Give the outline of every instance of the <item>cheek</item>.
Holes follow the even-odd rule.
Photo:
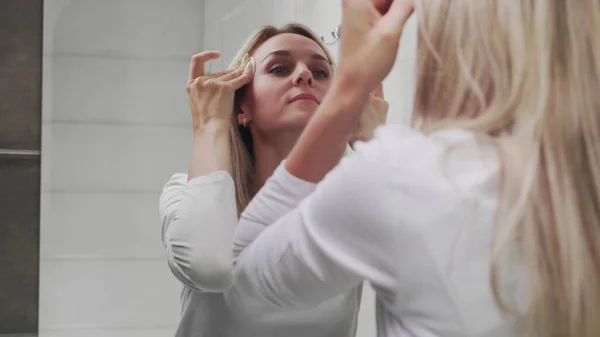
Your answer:
[[[283,99],[285,92],[285,85],[276,79],[260,78],[253,81],[251,90],[253,105],[253,118],[256,124],[267,124],[272,120],[276,119],[283,109]]]
[[[325,95],[330,88],[331,84],[331,78],[328,79],[319,81],[317,86],[316,87],[317,92],[321,95],[321,98]]]

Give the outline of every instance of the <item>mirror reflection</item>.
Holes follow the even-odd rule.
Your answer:
[[[230,247],[238,216],[294,144],[330,87],[338,60],[341,8],[339,1],[298,0],[288,1],[262,0],[229,1],[205,0],[44,0],[40,273],[40,335],[53,337],[90,336],[246,336],[248,332],[263,336],[373,335],[375,331],[374,291],[367,285],[356,288],[317,309],[293,315],[267,311],[262,318],[249,320],[239,316],[222,291],[232,282],[231,261],[217,259]],[[415,26],[410,21],[394,68],[375,96],[382,98],[370,107],[378,118],[354,134],[352,141],[367,137],[378,123],[409,123],[415,67]],[[258,232],[248,232],[237,244],[246,245]]]

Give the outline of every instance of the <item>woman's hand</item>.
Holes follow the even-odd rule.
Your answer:
[[[252,62],[242,62],[238,68],[228,70],[208,75],[205,74],[204,65],[210,60],[219,59],[220,53],[213,51],[206,51],[193,56],[191,60],[187,90],[189,102],[191,110],[194,134],[200,133],[211,125],[218,124],[228,128],[231,122],[234,103],[234,99],[235,91],[248,83],[251,79],[253,74],[252,67]]]
[[[342,87],[350,87],[352,92],[356,94],[357,99],[361,99],[375,88],[390,72],[395,61],[403,28],[407,20],[413,12],[412,0],[343,0],[341,36],[340,61],[337,74],[339,78],[343,82]]]
[[[389,103],[384,98],[383,85],[381,82],[370,96],[365,108],[363,108],[357,127],[349,143],[352,148],[355,141],[367,141],[372,139],[375,129],[381,125],[385,124],[389,107]]]

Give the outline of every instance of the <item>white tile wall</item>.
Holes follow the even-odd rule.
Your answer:
[[[124,58],[100,56],[83,56],[62,55],[54,56],[49,64],[54,74],[51,84],[53,89],[53,110],[52,121],[122,123],[188,126],[190,118],[185,88],[189,65],[189,60],[159,60],[151,58]]]
[[[186,171],[192,138],[189,127],[153,126],[120,123],[110,124],[99,124],[95,122],[61,123],[52,124],[52,138],[49,150],[50,155],[49,181],[45,181],[42,187],[45,190],[62,192],[67,191],[79,192],[84,191],[106,192],[113,191],[120,193],[134,191],[159,192],[171,173]]]
[[[68,259],[48,260],[41,266],[41,271],[44,276],[40,285],[40,291],[46,294],[47,301],[40,303],[40,309],[46,313],[40,317],[40,326],[56,329],[71,327],[104,327],[112,329],[129,328],[171,327],[178,319],[179,311],[173,309],[179,307],[179,294],[177,282],[168,271],[164,272],[167,264],[162,260],[91,260],[86,258],[78,260]]]
[[[43,100],[40,301],[40,337],[103,337],[172,336],[179,318],[179,285],[167,267],[160,239],[160,224],[158,216],[158,197],[162,186],[173,172],[186,171],[191,138],[185,87],[190,56],[202,49],[204,21],[204,0],[46,0],[44,6],[44,53]]]
[[[164,255],[164,250],[160,241],[160,225],[157,219],[157,192],[143,193],[87,192],[78,193],[69,191],[64,193],[50,192],[42,192],[42,204],[41,235],[44,239],[41,243],[41,253],[45,259],[54,261],[62,259],[79,260],[86,258],[93,260],[103,259],[110,260],[118,260],[122,258],[133,259],[161,259]]]

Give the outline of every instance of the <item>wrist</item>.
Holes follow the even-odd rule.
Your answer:
[[[195,127],[193,131],[195,137],[197,137],[208,134],[228,134],[231,129],[231,122],[227,120],[223,119],[212,119]]]
[[[370,93],[369,89],[364,87],[360,79],[356,78],[356,75],[350,72],[345,71],[336,74],[331,90],[333,99],[341,108],[342,112],[346,113],[351,112],[358,115],[359,113],[367,102]]]

